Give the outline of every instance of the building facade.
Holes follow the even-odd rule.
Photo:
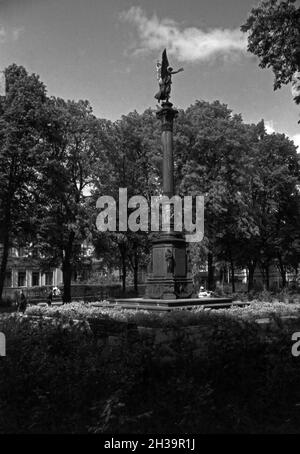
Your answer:
[[[23,289],[26,293],[28,289],[32,289],[47,286],[61,286],[63,281],[62,276],[62,272],[60,268],[56,268],[42,269],[41,261],[37,255],[22,247],[14,247],[10,248],[4,285],[3,298],[15,298],[16,293]],[[2,254],[2,248],[0,245],[0,258]]]

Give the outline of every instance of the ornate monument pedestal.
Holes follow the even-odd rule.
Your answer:
[[[189,272],[189,260],[185,241],[181,233],[170,232],[168,233],[161,233],[152,238],[151,263],[151,268],[148,277],[145,298],[164,299],[191,298],[193,295],[193,282]]]

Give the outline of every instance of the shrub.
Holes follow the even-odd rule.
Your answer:
[[[48,315],[45,317],[29,317],[9,314],[0,318],[0,330],[7,335],[7,356],[0,359],[0,433],[167,433],[270,432],[299,431],[299,418],[296,404],[299,400],[300,368],[297,359],[291,356],[291,332],[281,323],[271,324],[266,336],[262,336],[260,328],[253,320],[266,314],[275,318],[283,314],[299,314],[300,305],[255,302],[245,308],[232,308],[228,310],[206,311],[200,308],[193,311],[178,311],[167,314],[129,311],[96,307],[80,304],[66,305],[60,308],[33,308],[29,313]],[[163,331],[176,334],[164,345],[150,343],[146,340],[131,339],[122,332],[115,336],[116,343],[108,344],[106,339],[92,334],[85,323],[87,318],[103,322],[122,321],[143,326],[161,327]],[[189,325],[198,325],[201,331],[201,323],[205,329],[206,352],[195,356],[196,339],[178,337],[179,328]]]
[[[270,302],[254,300],[248,305],[243,307],[233,306],[229,308],[216,310],[212,309],[207,310],[201,306],[196,307],[191,310],[187,310],[181,309],[170,312],[156,312],[144,310],[128,310],[108,305],[103,307],[96,307],[92,305],[84,303],[73,303],[56,307],[34,306],[29,307],[26,312],[27,315],[44,316],[65,320],[70,318],[82,320],[89,318],[96,318],[105,321],[113,320],[121,322],[134,323],[139,326],[152,327],[162,327],[177,328],[181,326],[196,325],[204,322],[213,317],[219,320],[225,317],[256,318],[276,315],[291,315],[300,314],[300,303],[290,304],[282,302]]]

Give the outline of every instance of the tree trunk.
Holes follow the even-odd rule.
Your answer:
[[[70,303],[71,301],[71,290],[72,270],[72,266],[70,260],[64,260],[62,269],[63,273],[63,303]]]
[[[208,283],[207,281],[208,290],[212,291],[213,289],[214,291],[214,272],[213,257],[212,253],[208,253],[208,259],[207,257],[208,265]]]
[[[220,277],[219,275],[220,282],[220,286],[223,291],[224,286],[225,270],[225,266],[222,266],[220,270]]]
[[[9,232],[9,228],[6,227],[3,237],[2,247],[3,245],[1,261],[0,274],[0,301],[2,301],[2,295],[5,281],[6,271],[8,259],[9,249],[10,243]]]
[[[14,180],[15,172],[15,161],[14,157],[11,163],[9,177],[8,192],[4,203],[5,209],[4,208],[3,231],[3,236],[2,243],[3,249],[1,261],[0,272],[0,301],[1,303],[4,285],[5,281],[7,264],[8,260],[9,251],[10,243],[10,237],[12,221],[12,212],[14,192],[14,188],[15,178]]]
[[[282,288],[285,288],[287,283],[286,278],[286,270],[283,263],[282,259],[280,255],[278,255],[278,260],[279,268],[281,276],[282,282]]]
[[[126,291],[126,276],[127,274],[126,261],[125,257],[122,256],[122,292],[125,293]]]
[[[5,208],[5,214],[4,223],[3,221],[4,228],[2,244],[3,247],[2,254],[0,272],[0,302],[2,299],[2,295],[5,281],[7,264],[9,252],[10,242],[11,217],[11,198],[7,199],[7,204]]]
[[[267,265],[266,270],[266,287],[269,292],[270,289],[270,285],[269,270],[269,265]]]
[[[230,261],[231,275],[232,291],[234,294],[235,292],[235,275],[234,264],[233,260]]]
[[[119,248],[121,257],[121,261],[122,277],[122,292],[125,293],[126,291],[126,278],[127,274],[126,257],[126,246],[123,244],[118,244]]]
[[[135,292],[138,292],[138,263],[139,265],[138,254],[136,250],[135,249],[134,256],[134,288]]]
[[[248,273],[249,271],[248,280],[248,292],[252,291],[253,290],[254,282],[254,273],[256,265],[256,262],[251,262],[253,263],[248,263]]]
[[[269,282],[269,264],[265,264],[263,265],[264,273],[264,282],[265,288],[268,292],[270,287]]]
[[[63,303],[67,303],[71,302],[71,289],[72,273],[73,269],[72,265],[73,247],[73,243],[75,236],[75,232],[71,231],[69,236],[68,243],[65,249],[65,254],[64,256],[62,269],[63,273],[63,283],[64,287],[63,292]]]

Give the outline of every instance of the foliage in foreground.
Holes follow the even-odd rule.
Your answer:
[[[153,433],[283,432],[299,432],[299,385],[300,373],[299,360],[291,355],[291,332],[279,324],[272,328],[273,343],[266,343],[259,334],[259,327],[254,322],[228,316],[219,312],[217,318],[206,313],[208,349],[206,355],[192,356],[189,341],[178,345],[178,341],[170,342],[169,349],[177,352],[174,360],[168,361],[145,342],[129,342],[125,337],[119,346],[109,346],[102,340],[89,333],[84,322],[75,325],[58,319],[54,325],[45,319],[34,323],[27,317],[8,316],[0,321],[0,331],[5,332],[7,339],[7,356],[0,361],[0,433],[127,433]]]
[[[69,319],[83,320],[92,318],[109,321],[109,320],[128,323],[133,323],[139,326],[150,327],[164,327],[175,328],[183,326],[195,325],[213,318],[218,320],[226,318],[243,318],[254,319],[267,316],[274,317],[282,315],[300,315],[300,303],[289,304],[282,302],[264,302],[253,300],[249,306],[244,307],[232,306],[231,308],[214,310],[215,309],[205,309],[200,306],[192,310],[180,310],[168,313],[143,310],[129,310],[104,306],[100,307],[94,306],[80,302],[56,307],[32,306],[25,313],[31,316],[43,316],[52,317],[65,321]]]

